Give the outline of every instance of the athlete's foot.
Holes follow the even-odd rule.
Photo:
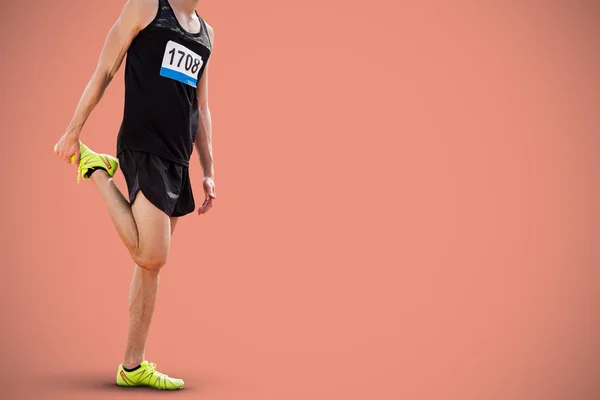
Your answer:
[[[117,170],[119,165],[117,159],[107,154],[99,154],[94,152],[82,143],[80,144],[80,160],[78,170],[78,183],[81,178],[85,180],[90,178],[93,172],[99,169],[105,171],[111,177],[113,177]]]
[[[147,361],[143,361],[137,369],[126,371],[122,364],[119,366],[116,379],[117,385],[125,387],[142,387],[140,386],[151,387],[163,390],[169,390],[182,389],[184,385],[184,381],[180,379],[175,379],[157,371],[155,363],[148,363]]]

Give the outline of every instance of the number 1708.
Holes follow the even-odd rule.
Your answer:
[[[180,68],[182,63],[185,57],[185,62],[184,66],[187,71],[191,71],[193,74],[197,73],[200,66],[200,60],[191,56],[183,51],[173,48],[167,53],[171,55],[170,66],[174,64],[177,53],[180,57],[176,67]]]

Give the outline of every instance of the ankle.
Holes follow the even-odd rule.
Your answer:
[[[105,170],[101,168],[97,168],[90,172],[89,175],[89,179],[96,183],[99,181],[104,181],[109,178],[109,175],[106,170]]]
[[[131,361],[133,360],[126,360],[128,361],[124,361],[123,364],[122,364],[125,369],[134,369],[140,366],[142,361],[143,360],[135,361],[137,360]]]
[[[123,369],[126,371],[124,372],[130,373],[136,371],[141,368],[141,364],[139,364],[133,367],[128,367],[124,366]]]

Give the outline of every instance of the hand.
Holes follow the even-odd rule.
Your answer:
[[[199,215],[205,214],[214,204],[215,194],[215,187],[213,178],[205,177],[203,180],[203,186],[205,194],[205,200],[199,209],[198,212]]]
[[[78,138],[69,133],[65,133],[60,139],[54,148],[56,155],[61,158],[68,163],[72,163],[78,166],[80,157],[80,142]]]

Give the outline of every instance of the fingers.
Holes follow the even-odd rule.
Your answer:
[[[199,215],[204,214],[213,206],[214,202],[214,197],[208,196],[210,197],[207,197],[201,207],[199,208],[198,213]]]
[[[202,213],[204,214],[205,213],[209,211],[213,206],[214,202],[213,198],[209,198],[207,202],[207,204],[205,208]]]
[[[208,201],[210,200],[206,199],[201,206],[198,211],[199,216],[200,215],[206,212],[206,210],[208,203]]]
[[[58,146],[58,145],[57,143],[54,147],[54,149],[55,155],[59,157],[59,158],[63,158],[61,151]]]
[[[198,212],[199,215],[204,214],[214,205],[215,193],[215,188],[212,179],[206,178],[203,180],[205,196],[205,200],[199,209]]]
[[[68,155],[68,153],[62,153],[62,154],[61,158],[69,164],[71,164],[71,158],[74,156],[72,155]]]
[[[78,151],[77,150],[70,154],[66,153],[63,149],[59,148],[58,142],[54,147],[54,151],[57,156],[66,162],[70,164],[74,164],[78,165],[80,160],[80,152]]]
[[[68,163],[70,163],[70,156],[66,155],[68,154],[63,151],[59,150],[58,149],[57,156],[60,158],[64,161]]]

